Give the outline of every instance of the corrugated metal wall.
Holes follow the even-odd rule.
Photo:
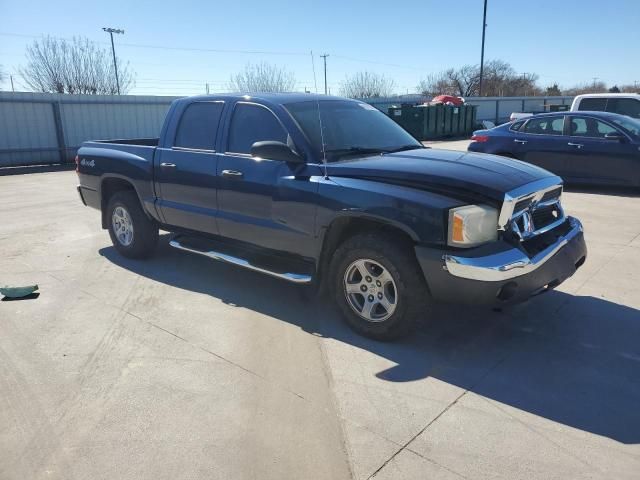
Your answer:
[[[0,167],[71,162],[78,147],[85,140],[98,139],[158,137],[166,113],[171,102],[178,97],[142,96],[77,95],[0,92]],[[477,120],[491,120],[497,123],[506,121],[512,112],[543,111],[548,104],[570,104],[573,97],[471,97],[466,99],[468,104],[478,105]],[[386,113],[389,106],[404,103],[422,103],[428,99],[419,95],[408,95],[364,100]]]
[[[71,162],[78,147],[84,140],[95,139],[151,137],[158,137],[166,113],[172,101],[178,97],[88,95],[76,95],[0,92],[0,167],[8,166],[44,164]]]

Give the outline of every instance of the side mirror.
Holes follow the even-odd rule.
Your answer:
[[[304,159],[290,148],[289,146],[282,142],[276,141],[260,141],[254,143],[251,147],[251,155],[254,157],[258,157],[273,160],[279,160],[294,163],[303,163]]]
[[[620,142],[624,142],[626,140],[624,136],[622,134],[615,132],[610,132],[612,133],[608,133],[603,137],[607,140]]]

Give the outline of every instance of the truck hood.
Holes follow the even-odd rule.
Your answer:
[[[462,194],[479,194],[497,201],[503,201],[505,193],[518,187],[540,179],[555,176],[548,171],[520,161],[492,155],[444,150],[436,150],[427,148],[388,154],[354,158],[327,164],[327,172],[329,176],[367,179],[382,182],[401,184],[418,188],[426,188],[444,192],[458,192]]]

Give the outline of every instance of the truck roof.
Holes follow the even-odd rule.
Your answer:
[[[636,98],[640,97],[640,94],[636,93],[591,93],[589,94],[581,94],[576,96],[575,99],[589,98],[594,97],[594,98],[603,97],[626,98],[624,97],[631,98]]]
[[[289,93],[235,93],[213,94],[192,96],[176,100],[176,102],[184,102],[220,100],[228,99],[229,100],[255,100],[267,102],[275,104],[285,104],[297,102],[308,101],[339,100],[351,100],[346,98],[321,94],[294,92]]]

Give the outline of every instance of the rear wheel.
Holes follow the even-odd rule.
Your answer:
[[[388,235],[365,234],[350,238],[338,248],[333,256],[330,279],[334,289],[334,298],[349,326],[362,335],[379,340],[392,340],[408,334],[413,327],[420,313],[424,313],[429,297],[422,275],[410,245]]]
[[[108,229],[114,247],[124,256],[131,258],[145,258],[150,256],[154,253],[158,240],[159,233],[157,225],[145,214],[141,207],[136,194],[130,191],[122,191],[114,194],[109,200],[107,209]]]

